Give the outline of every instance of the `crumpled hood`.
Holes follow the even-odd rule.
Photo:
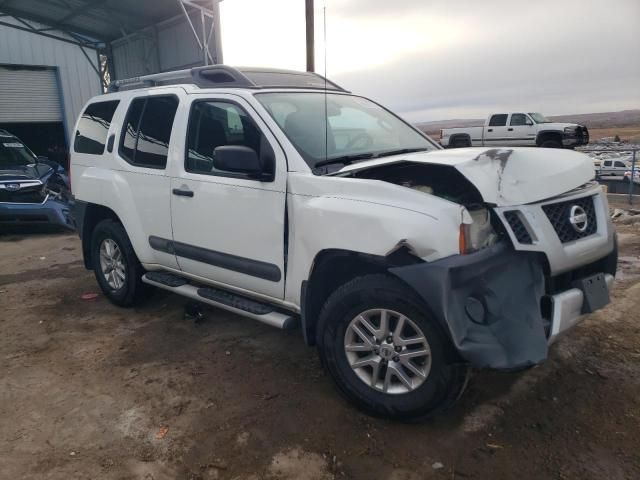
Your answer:
[[[342,169],[334,174],[338,176],[382,165],[403,162],[411,162],[451,166],[459,171],[477,188],[485,202],[501,206],[512,206],[536,202],[560,195],[584,184],[594,178],[595,172],[593,163],[588,156],[571,150],[535,148],[492,148],[482,147],[429,151],[389,157],[353,164]]]
[[[46,181],[53,172],[53,168],[49,165],[42,163],[27,165],[20,165],[12,166],[8,169],[0,170],[0,182],[8,182],[13,181],[18,182],[28,180],[37,180]]]

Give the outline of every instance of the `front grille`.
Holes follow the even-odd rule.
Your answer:
[[[577,240],[597,233],[597,223],[594,205],[594,197],[590,196],[572,200],[545,205],[541,206],[553,226],[561,242],[564,243]],[[587,216],[587,227],[584,232],[577,231],[570,222],[571,210],[573,206],[579,206],[584,210]]]
[[[36,223],[47,222],[49,218],[45,215],[35,214],[0,214],[0,223],[4,222],[15,223],[13,222]]]
[[[31,189],[19,190],[14,192],[10,192],[5,190],[0,190],[0,202],[23,203],[42,203],[44,199],[41,188],[35,189]]]
[[[532,239],[530,234],[526,227],[522,221],[517,211],[508,211],[503,214],[508,223],[515,237],[520,244],[532,244]]]

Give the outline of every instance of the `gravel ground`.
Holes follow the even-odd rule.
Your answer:
[[[183,318],[185,300],[159,291],[141,308],[120,310],[100,295],[94,300],[81,300],[83,293],[98,292],[94,276],[83,268],[79,241],[73,234],[0,234],[0,478],[105,479],[374,479],[397,480],[438,479],[640,479],[640,240],[637,223],[620,224],[621,268],[611,306],[592,315],[555,345],[546,364],[516,375],[476,371],[462,400],[453,409],[424,424],[403,424],[368,418],[344,402],[322,370],[315,351],[304,346],[300,331],[282,332],[220,310],[208,309],[202,323]]]

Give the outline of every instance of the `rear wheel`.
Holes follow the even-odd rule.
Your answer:
[[[320,315],[321,336],[319,344],[320,354],[324,364],[340,390],[350,401],[369,414],[397,419],[412,420],[425,418],[451,405],[461,394],[466,383],[468,367],[456,362],[450,342],[436,323],[426,315],[421,301],[402,283],[387,275],[368,275],[355,279],[336,290],[328,299]]]
[[[98,223],[92,232],[91,249],[92,265],[97,281],[105,295],[113,304],[126,307],[134,304],[143,298],[146,289],[141,280],[144,270],[139,262],[124,228],[121,224],[113,220],[107,219]]]
[[[461,148],[470,147],[471,145],[471,141],[465,138],[456,138],[452,143],[452,147],[455,148]]]

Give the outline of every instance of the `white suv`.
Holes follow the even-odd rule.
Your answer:
[[[76,125],[71,167],[77,220],[86,267],[93,270],[104,293],[115,304],[127,307],[143,297],[145,283],[285,329],[300,325],[306,343],[317,346],[324,364],[346,398],[371,414],[400,418],[423,418],[451,404],[463,391],[470,367],[515,370],[544,362],[551,342],[586,314],[607,304],[618,254],[605,196],[593,177],[592,161],[582,154],[567,150],[466,148],[446,151],[415,128],[376,103],[351,93],[312,73],[211,66],[115,82],[111,92],[91,100]]]

